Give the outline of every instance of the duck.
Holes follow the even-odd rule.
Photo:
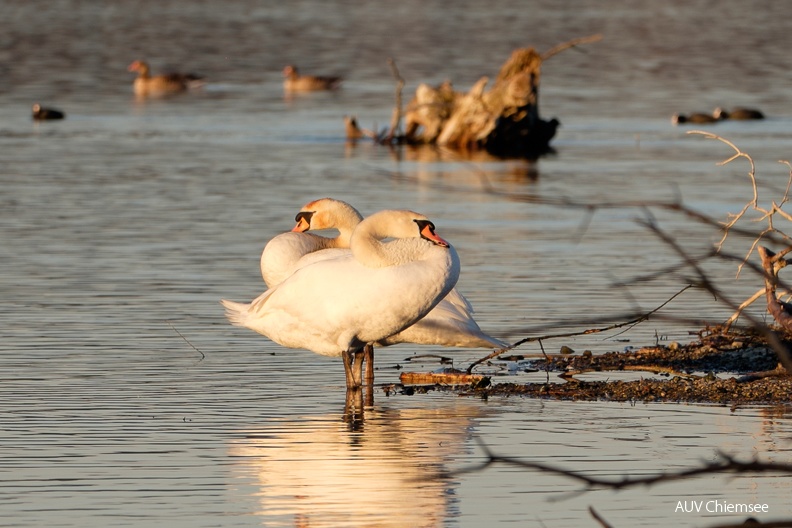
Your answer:
[[[345,136],[348,141],[355,141],[364,137],[365,133],[360,127],[355,116],[344,116]]]
[[[248,304],[221,300],[231,324],[251,329],[286,347],[307,349],[324,356],[343,357],[347,390],[362,387],[363,348],[367,345],[387,338],[414,324],[426,315],[454,288],[460,273],[459,258],[453,246],[437,234],[434,223],[427,216],[408,210],[384,210],[363,219],[353,231],[350,242],[350,252],[335,258],[321,260],[301,268],[275,287],[269,289]]]
[[[323,259],[334,258],[348,253],[353,230],[364,218],[355,207],[343,201],[327,197],[307,202],[295,216],[296,224],[291,231],[276,236],[267,243],[261,257],[261,274],[268,288],[274,287],[300,268]],[[483,332],[474,318],[474,310],[471,303],[455,288],[423,318],[405,330],[374,343],[377,346],[389,346],[404,343],[470,348],[505,348],[508,344]],[[373,348],[368,346],[364,350],[365,378],[367,383],[373,383],[374,376],[373,357]],[[306,231],[332,229],[338,230],[338,236],[331,238],[312,234]]]
[[[199,86],[203,84],[201,76],[190,73],[185,74],[179,73],[172,73],[156,75],[151,75],[150,68],[146,61],[136,60],[128,66],[128,71],[133,72],[137,72],[138,76],[134,79],[133,89],[136,96],[141,97],[160,97],[184,92],[191,88]]]
[[[62,111],[52,108],[47,108],[43,107],[38,103],[32,105],[32,119],[37,121],[42,120],[55,120],[64,119],[65,115]]]
[[[735,108],[728,112],[722,108],[718,107],[714,109],[712,116],[717,120],[757,120],[764,119],[765,115],[760,110],[748,108]]]
[[[288,65],[283,69],[284,81],[284,91],[289,92],[306,92],[313,91],[332,90],[338,88],[342,81],[342,78],[338,76],[323,76],[301,75],[298,71],[297,67],[293,65]]]
[[[704,113],[693,113],[688,115],[680,114],[674,114],[671,120],[674,125],[683,124],[705,124],[714,123],[719,120],[715,118],[712,115]]]

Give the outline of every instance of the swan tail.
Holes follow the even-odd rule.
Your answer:
[[[232,325],[237,326],[246,327],[250,312],[249,312],[251,304],[240,303],[227,300],[220,300],[225,309],[225,315]]]

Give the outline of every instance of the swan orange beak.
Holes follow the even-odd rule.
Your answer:
[[[299,218],[301,219],[298,219],[297,223],[291,231],[296,232],[304,232],[309,230],[310,228],[310,224],[303,218]]]
[[[421,237],[439,246],[444,247],[449,247],[449,243],[435,233],[434,229],[434,225],[430,222],[423,222],[419,224]]]
[[[310,230],[310,220],[314,212],[304,212],[302,211],[297,214],[295,218],[296,224],[292,230],[294,232],[304,232]]]

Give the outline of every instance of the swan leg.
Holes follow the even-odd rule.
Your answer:
[[[363,351],[365,363],[365,384],[368,386],[372,386],[374,381],[374,367],[373,363],[374,359],[374,352],[373,345],[369,343],[365,346]]]
[[[362,386],[364,353],[360,351],[348,350],[342,354],[344,364],[346,379],[346,384],[348,389],[353,388],[358,388]]]
[[[348,388],[346,392],[346,399],[344,411],[343,420],[349,424],[351,430],[358,430],[363,425],[364,415],[363,394],[364,390],[361,386],[357,388]]]
[[[354,375],[354,379],[357,387],[361,387],[363,383],[363,365],[365,357],[365,353],[362,351],[356,351],[354,356],[354,360],[352,366],[352,370]]]

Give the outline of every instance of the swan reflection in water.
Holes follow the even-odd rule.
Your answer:
[[[292,420],[274,421],[264,427],[244,432],[228,449],[235,460],[234,472],[241,478],[252,479],[259,488],[255,494],[260,503],[259,514],[265,526],[321,526],[434,527],[459,514],[454,491],[457,481],[432,476],[451,469],[448,465],[470,454],[466,442],[472,428],[486,410],[463,404],[449,406],[437,409],[397,409],[367,408],[366,417],[353,426],[334,415],[310,416]]]

